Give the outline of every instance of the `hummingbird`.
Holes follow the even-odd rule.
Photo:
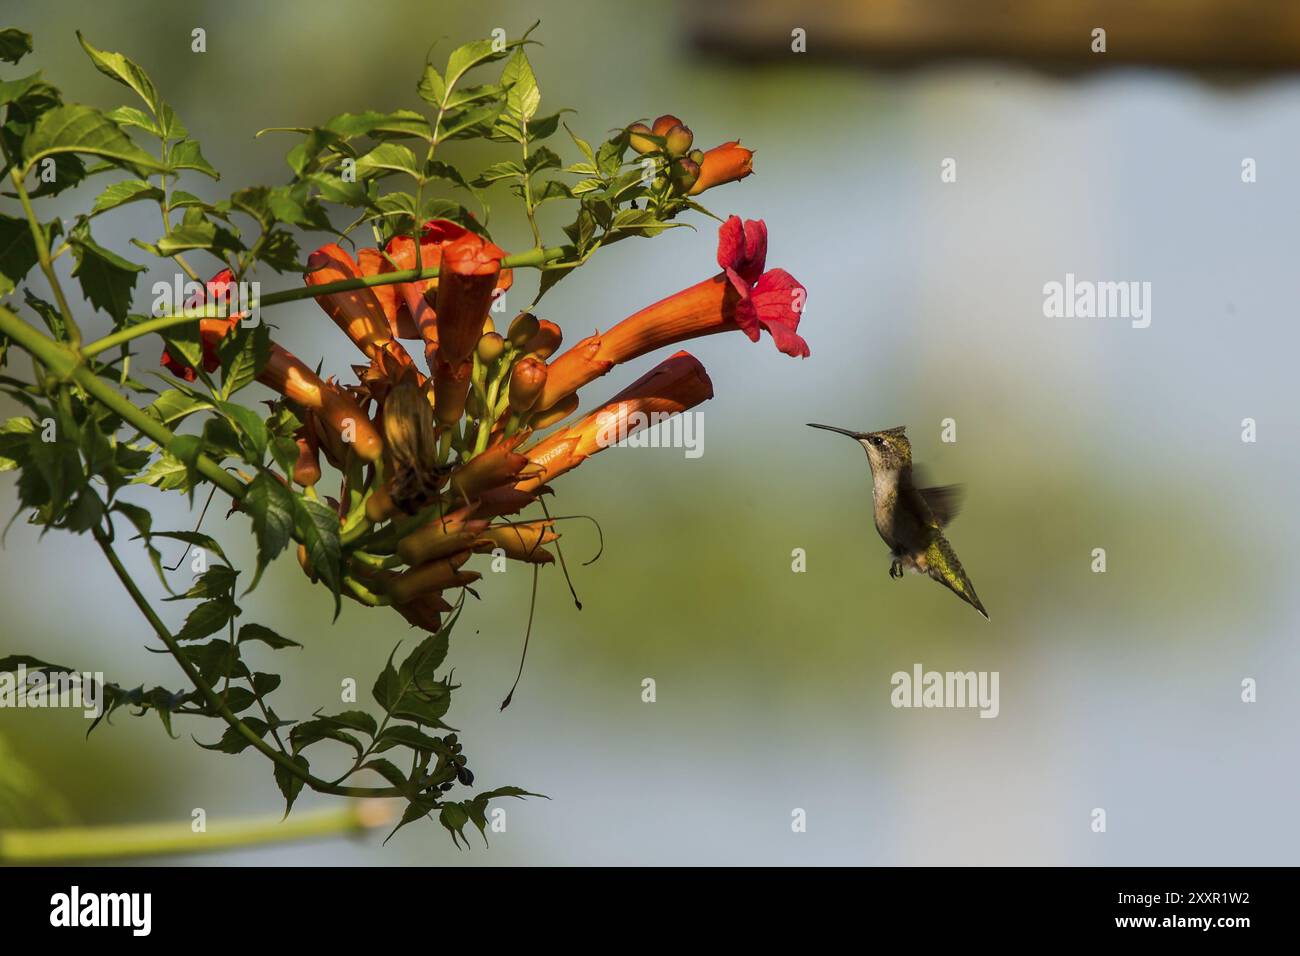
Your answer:
[[[919,488],[913,467],[910,443],[902,426],[871,432],[857,432],[829,425],[808,423],[809,427],[832,431],[853,438],[865,449],[872,475],[874,523],[878,532],[891,551],[890,578],[902,578],[905,569],[926,574],[948,588],[988,619],[988,615],[943,531],[958,513],[962,491],[959,485]]]

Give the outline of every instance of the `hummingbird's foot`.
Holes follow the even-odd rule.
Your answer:
[[[891,563],[889,571],[891,579],[899,579],[903,577],[904,573],[902,563],[900,559],[894,558]]]

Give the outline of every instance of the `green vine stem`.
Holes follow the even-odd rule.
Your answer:
[[[46,237],[33,208],[24,184],[24,171],[14,168],[11,172],[11,178],[29,224],[40,266],[50,285],[67,330],[70,345],[75,349],[81,345],[81,333],[69,306],[54,269]]]
[[[291,775],[317,792],[350,797],[405,797],[406,793],[395,787],[370,788],[337,785],[318,778],[303,769],[289,754],[274,747],[239,719],[215,690],[202,676],[183,652],[179,643],[154,610],[116,554],[105,531],[97,527],[93,532],[95,539],[127,592],[191,683],[199,690],[214,712],[254,747]]]
[[[297,813],[288,818],[262,817],[215,821],[207,831],[194,832],[190,823],[178,822],[82,827],[0,830],[0,864],[27,865],[67,861],[115,860],[273,845],[300,840],[363,833],[374,828],[390,826],[396,821],[386,802],[360,800],[342,808]]]
[[[45,335],[0,305],[0,331],[39,361],[56,378],[73,381],[130,425],[162,447],[166,447],[174,438],[174,433],[159,421],[126,399],[82,362],[81,356],[70,348]],[[245,485],[209,457],[201,454],[196,458],[195,467],[200,474],[236,499],[243,498]]]

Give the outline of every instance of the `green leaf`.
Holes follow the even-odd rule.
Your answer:
[[[271,353],[270,331],[263,323],[256,326],[240,326],[235,333],[224,336],[218,346],[218,355],[221,361],[222,371],[221,399],[226,399],[253,381],[266,365]]]
[[[339,519],[337,514],[323,503],[294,495],[295,523],[299,538],[306,547],[309,562],[314,572],[331,588],[335,598],[335,617],[341,611],[341,545],[339,537]]]
[[[508,88],[506,109],[511,116],[520,121],[523,126],[535,115],[540,104],[541,95],[530,63],[522,47],[516,49],[502,72],[501,83]]]
[[[204,599],[233,596],[233,590],[239,572],[223,564],[215,564],[199,576],[187,591],[179,595],[173,595],[163,600],[167,601]]]
[[[34,239],[27,219],[11,217],[0,213],[0,296],[6,295],[14,290],[17,285],[38,262],[38,256]]]
[[[199,143],[193,140],[185,139],[175,144],[168,155],[168,165],[172,171],[188,169],[197,171],[215,180],[220,180],[220,175],[207,161],[201,154]]]
[[[72,275],[79,279],[83,292],[92,305],[108,314],[118,323],[123,322],[129,312],[138,275],[147,268],[123,258],[95,242],[86,228],[78,228],[69,237],[77,263]]]
[[[264,458],[269,440],[269,434],[264,421],[256,411],[233,402],[219,401],[216,404],[220,412],[235,426],[243,440],[243,445],[251,463],[260,465]]]
[[[223,251],[241,251],[242,246],[237,237],[227,229],[207,219],[200,208],[192,207],[187,210],[183,221],[172,228],[169,234],[158,241],[155,252],[164,258],[193,249],[211,249],[218,254]]]
[[[211,402],[187,392],[176,389],[169,389],[157,397],[145,410],[162,423],[170,426],[196,412],[212,408]]]
[[[418,95],[427,102],[435,106],[440,106],[446,96],[446,85],[437,69],[426,63],[423,74],[417,88]]]
[[[227,728],[219,741],[214,744],[198,744],[205,749],[230,754],[238,754],[253,744],[242,734],[238,728],[232,726]],[[251,717],[243,717],[240,722],[262,738],[270,730],[269,725],[259,719]],[[279,779],[279,770],[277,764],[277,783]]]
[[[478,66],[504,58],[517,43],[505,45],[504,49],[497,50],[493,39],[480,39],[462,45],[451,53],[446,67],[445,88],[449,90],[454,88],[468,71]]]
[[[164,132],[155,120],[143,111],[135,107],[129,106],[119,106],[104,114],[112,122],[120,126],[137,128],[149,133],[154,136],[161,137]]]
[[[251,517],[258,548],[256,572],[248,590],[254,590],[267,564],[281,553],[291,540],[294,527],[294,493],[264,470],[253,479],[242,502],[242,507]]]
[[[29,442],[29,438],[36,430],[36,423],[33,419],[25,417],[13,417],[0,424],[0,472],[12,470],[20,466],[25,466],[30,457],[26,450]]]
[[[90,215],[95,216],[128,203],[145,200],[159,201],[164,198],[163,190],[143,180],[133,179],[112,184],[106,188],[96,198]]]
[[[357,114],[344,113],[336,116],[327,122],[322,129],[345,139],[366,135],[373,136],[411,136],[427,139],[432,135],[427,119],[419,113],[411,110],[398,110],[390,113],[367,111]],[[311,132],[299,128],[298,132]]]
[[[459,803],[447,803],[442,808],[438,821],[448,830],[457,846],[459,846],[459,840],[464,839],[463,827],[470,822],[470,817],[464,806]]]
[[[422,753],[429,752],[439,749],[446,750],[441,741],[425,734],[415,727],[402,724],[392,724],[379,735],[375,745],[375,753],[381,753],[398,746],[405,746]]]
[[[289,647],[302,647],[299,643],[284,637],[269,628],[256,623],[242,625],[238,633],[238,642],[255,641],[266,644],[273,649],[281,649]]]
[[[178,540],[214,553],[224,562],[228,565],[233,565],[217,541],[209,535],[200,532],[182,531],[158,532],[153,536],[170,539]],[[177,439],[195,436],[176,436]]]
[[[359,759],[366,750],[359,739],[333,722],[325,719],[317,719],[296,724],[290,733],[290,741],[295,754],[312,744],[325,739],[331,739],[348,744]]]
[[[23,171],[28,170],[45,157],[65,153],[78,153],[98,156],[113,163],[133,168],[142,174],[167,171],[162,163],[136,145],[110,120],[96,109],[79,104],[67,104],[50,109],[41,116],[23,143]]]
[[[15,64],[19,62],[24,55],[31,52],[33,48],[31,35],[15,28],[7,28],[0,31],[0,60]]]
[[[397,650],[396,646],[390,655],[385,667],[377,679],[372,689],[372,694],[377,703],[383,708],[385,712],[389,712],[400,696],[401,690],[398,685],[398,678],[397,671],[393,664],[393,659]]]
[[[90,44],[78,30],[76,36],[98,70],[102,73],[134,90],[145,102],[153,113],[158,114],[160,107],[160,100],[155,87],[143,69],[122,54],[99,50]]]
[[[377,724],[373,716],[363,711],[357,710],[350,710],[334,715],[323,715],[318,718],[338,726],[364,733],[373,738],[377,731]]]
[[[486,102],[478,106],[468,107],[454,114],[445,116],[440,128],[440,134],[442,139],[468,138],[475,135],[491,126],[495,123],[505,107],[506,99],[501,97]]]
[[[196,606],[187,617],[183,626],[175,635],[177,641],[197,641],[209,636],[225,628],[238,613],[239,609],[232,600],[227,597],[209,600]]]
[[[420,179],[420,165],[412,150],[404,145],[391,142],[378,144],[373,150],[357,159],[356,172],[358,180],[381,177],[394,172],[404,173],[416,179]]]

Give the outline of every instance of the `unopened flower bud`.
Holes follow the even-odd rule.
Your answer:
[[[704,159],[700,164],[700,174],[690,190],[690,195],[695,195],[715,186],[743,179],[753,172],[753,152],[736,142],[728,142],[707,151]]]
[[[509,404],[513,411],[522,413],[530,409],[537,401],[544,387],[547,375],[547,365],[542,361],[529,355],[517,362],[512,370],[509,388]]]
[[[505,341],[502,336],[495,332],[488,332],[480,338],[477,348],[478,359],[485,364],[489,364],[501,356],[505,346]]]
[[[557,324],[548,320],[539,320],[538,332],[530,338],[523,349],[528,353],[535,355],[539,358],[545,359],[557,351],[562,341],[562,332]]]
[[[535,430],[541,430],[571,415],[579,407],[579,396],[575,393],[562,399],[552,407],[533,416],[530,420],[531,427]]]
[[[319,460],[319,451],[313,436],[309,433],[297,439],[298,455],[293,471],[293,480],[298,484],[304,487],[314,486],[320,480],[322,473]]]
[[[698,164],[703,163],[705,154],[703,150],[697,148],[691,150],[688,155],[689,159]]]
[[[667,135],[669,131],[674,127],[684,125],[680,119],[671,114],[664,114],[656,119],[652,124],[651,131],[654,135],[662,137]]]
[[[653,141],[647,138],[647,134],[651,134],[651,128],[643,123],[638,122],[628,127],[631,147],[638,153],[643,154],[657,151],[658,147]]]
[[[670,173],[673,183],[679,191],[684,192],[690,190],[699,177],[701,168],[699,164],[687,158],[680,158],[675,160],[670,168]]]
[[[674,157],[684,156],[691,148],[693,141],[693,132],[687,127],[680,124],[669,129],[665,135],[665,144],[667,153]]]
[[[511,344],[517,348],[523,348],[532,337],[537,334],[540,324],[537,317],[527,312],[521,312],[512,322],[508,331],[508,338]]]

